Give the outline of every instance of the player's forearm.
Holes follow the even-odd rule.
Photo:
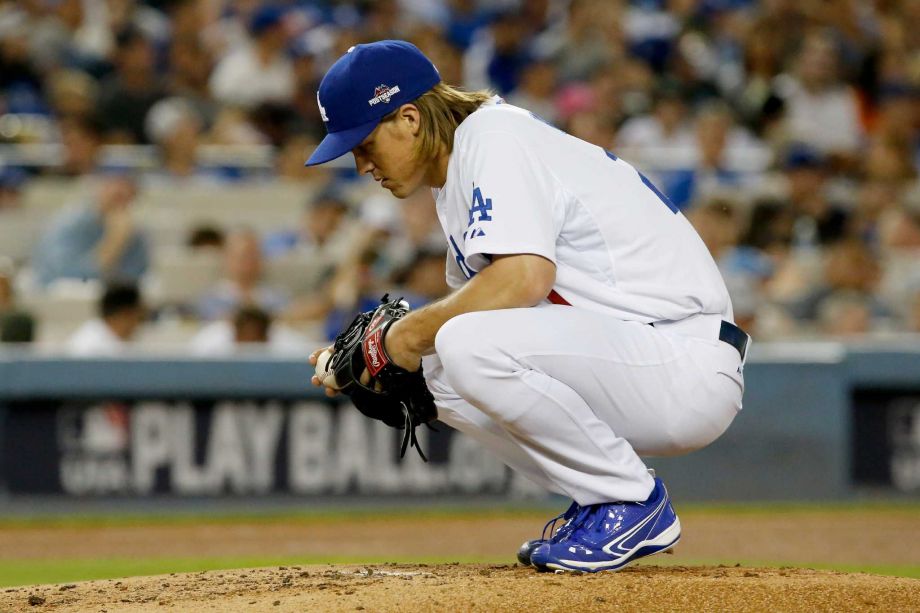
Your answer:
[[[486,267],[461,288],[443,299],[410,314],[395,325],[399,326],[398,338],[405,348],[416,354],[424,354],[432,351],[438,330],[449,320],[464,313],[500,309],[530,307],[544,299],[552,288],[555,278],[555,265],[539,256],[529,255],[520,255],[498,258],[490,265]]]

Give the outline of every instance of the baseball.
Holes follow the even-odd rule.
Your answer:
[[[328,367],[332,356],[332,352],[330,349],[326,349],[318,356],[315,368],[316,375],[324,386],[334,389],[339,389],[334,374]]]

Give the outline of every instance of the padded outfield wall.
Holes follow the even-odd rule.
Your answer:
[[[326,399],[307,383],[312,369],[307,363],[250,356],[216,362],[165,357],[110,360],[72,360],[0,352],[0,493],[8,497],[44,494],[90,498],[290,495],[304,497],[384,496],[390,498],[476,495],[517,497],[540,495],[539,491],[481,451],[474,442],[444,426],[418,432],[431,461],[425,465],[411,450],[401,462],[398,456],[399,433],[364,417],[346,405]],[[726,434],[707,449],[679,458],[651,458],[648,463],[665,476],[672,492],[684,500],[837,500],[878,497],[920,497],[920,346],[911,343],[897,349],[824,343],[755,345],[747,365],[744,408]]]

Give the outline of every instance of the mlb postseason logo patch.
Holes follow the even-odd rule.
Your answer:
[[[386,103],[390,103],[391,97],[400,92],[399,85],[391,87],[384,84],[381,84],[375,88],[374,95],[368,102],[371,107],[381,102]]]

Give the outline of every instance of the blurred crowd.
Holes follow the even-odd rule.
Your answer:
[[[108,353],[130,345],[145,325],[173,317],[201,323],[190,341],[193,351],[209,355],[253,342],[299,351],[310,335],[327,337],[387,291],[408,295],[416,306],[444,294],[445,247],[429,193],[398,203],[367,188],[352,168],[306,169],[302,163],[325,132],[315,99],[319,81],[332,62],[354,44],[387,38],[410,39],[436,63],[444,81],[471,89],[488,88],[575,136],[614,151],[647,174],[689,217],[718,262],[732,296],[737,321],[759,339],[881,336],[920,331],[920,8],[918,0],[298,0],[271,2],[256,0],[0,0],[0,221],[25,204],[32,183],[69,177],[90,185],[47,220],[28,258],[0,257],[0,331],[5,341],[34,339],[37,323],[16,301],[16,291],[39,295],[64,282],[95,282],[98,315],[67,339],[77,354]],[[303,213],[275,231],[257,231],[228,218],[217,224],[189,227],[183,241],[189,253],[209,253],[223,261],[219,278],[183,303],[144,303],[157,245],[132,213],[132,203],[145,189],[282,182],[305,186]],[[265,266],[294,253],[315,262],[307,287],[271,284]]]

